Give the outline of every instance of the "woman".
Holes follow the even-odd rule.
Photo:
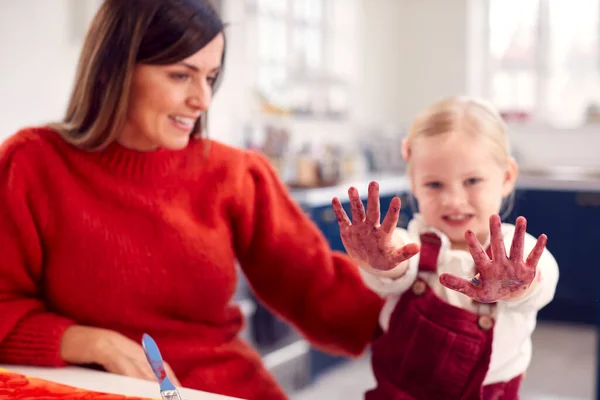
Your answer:
[[[295,204],[267,161],[259,154],[232,148],[202,137],[206,113],[223,70],[225,41],[222,21],[206,0],[106,0],[92,23],[83,48],[72,95],[64,121],[49,126],[24,129],[11,136],[0,149],[0,247],[0,362],[57,367],[69,364],[96,365],[110,372],[153,380],[139,342],[144,331],[155,337],[177,383],[187,387],[249,399],[278,400],[287,397],[262,365],[259,355],[237,336],[244,322],[239,308],[230,303],[236,284],[236,258],[257,296],[281,317],[296,326],[312,343],[332,353],[358,355],[373,337],[382,300],[364,286],[354,263],[342,253],[333,253],[316,227]],[[386,238],[358,251],[381,252]],[[385,254],[401,262],[403,255]]]

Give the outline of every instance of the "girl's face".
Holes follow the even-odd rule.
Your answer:
[[[517,164],[511,158],[503,167],[495,157],[493,143],[483,136],[471,136],[458,131],[422,138],[413,141],[410,158],[412,191],[419,204],[419,210],[425,222],[448,236],[453,248],[464,249],[468,248],[464,236],[466,230],[472,230],[483,244],[487,239],[489,234],[489,217],[500,211],[502,199],[510,194],[514,187],[517,174]]]
[[[174,150],[181,149],[187,146],[194,126],[203,112],[207,111],[212,99],[213,85],[220,71],[224,44],[223,34],[219,34],[203,48],[191,56],[175,64],[169,65],[149,65],[141,64],[136,66],[133,77],[126,123],[118,141],[126,147],[141,151],[149,151],[158,148],[165,148]]]

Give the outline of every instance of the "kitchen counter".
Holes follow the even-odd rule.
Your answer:
[[[400,173],[398,174],[379,174],[373,175],[363,178],[356,178],[347,180],[335,186],[319,188],[299,189],[292,189],[290,192],[295,200],[302,205],[310,207],[331,204],[333,197],[338,197],[343,202],[348,200],[347,192],[350,186],[355,186],[359,192],[359,194],[363,200],[367,200],[368,190],[368,186],[371,181],[375,181],[379,183],[380,191],[380,196],[393,195],[399,194],[405,192],[409,189],[409,181],[405,174]]]
[[[0,365],[1,368],[28,376],[63,384],[78,388],[107,393],[131,396],[146,397],[154,399],[160,399],[160,390],[157,382],[147,381],[74,366],[62,368],[49,368],[9,365]],[[235,398],[188,389],[180,388],[179,392],[185,400],[232,400]]]
[[[392,174],[376,174],[363,178],[350,179],[331,187],[304,189],[294,189],[290,191],[294,199],[303,206],[311,207],[331,204],[332,198],[337,196],[343,202],[348,200],[347,191],[350,186],[355,186],[363,200],[367,200],[368,186],[371,181],[378,181],[380,188],[380,196],[394,195],[408,192],[410,185],[409,181],[405,173]],[[581,191],[600,192],[600,172],[580,170],[575,167],[539,168],[531,168],[523,167],[519,175],[515,189],[532,189],[564,191]]]

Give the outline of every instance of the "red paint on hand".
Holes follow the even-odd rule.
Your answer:
[[[367,207],[366,212],[356,188],[351,187],[348,192],[351,208],[352,222],[345,212],[338,197],[333,199],[332,205],[338,221],[342,241],[347,252],[358,263],[370,266],[374,269],[385,271],[391,270],[418,253],[420,247],[416,244],[404,245],[394,234],[398,221],[401,204],[399,197],[394,197],[384,218],[380,224],[380,210],[379,187],[376,182],[371,182],[369,186]]]
[[[478,273],[476,282],[471,281],[448,274],[441,274],[440,283],[448,288],[462,293],[479,302],[490,303],[500,300],[512,300],[521,298],[527,291],[537,275],[538,282],[541,281],[541,274],[537,274],[537,265],[547,242],[547,235],[541,235],[527,259],[523,261],[524,251],[524,241],[526,229],[526,219],[520,216],[517,220],[509,257],[507,256],[501,230],[501,218],[497,215],[493,215],[490,219],[490,226],[492,258],[489,258],[473,232],[467,231],[465,236]]]

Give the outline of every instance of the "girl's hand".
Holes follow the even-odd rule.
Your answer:
[[[394,233],[399,217],[401,202],[398,197],[393,197],[388,212],[380,225],[380,212],[379,187],[376,182],[371,182],[369,186],[367,209],[366,214],[357,189],[352,186],[348,191],[352,214],[352,223],[349,219],[338,198],[333,198],[332,205],[338,220],[342,242],[349,256],[362,265],[381,271],[389,271],[418,253],[419,248],[416,243],[405,245]],[[398,271],[398,276],[402,275],[409,266],[405,265],[404,271]]]
[[[473,232],[468,230],[465,235],[478,274],[469,281],[450,274],[441,274],[440,279],[441,284],[450,289],[463,293],[476,301],[483,303],[491,303],[500,300],[506,300],[519,299],[526,293],[536,277],[537,265],[547,242],[547,235],[541,235],[538,239],[536,244],[525,261],[523,260],[524,244],[526,229],[526,220],[523,216],[517,219],[509,257],[507,257],[501,230],[501,218],[497,215],[491,215],[490,220],[490,226],[492,259],[489,258]]]

